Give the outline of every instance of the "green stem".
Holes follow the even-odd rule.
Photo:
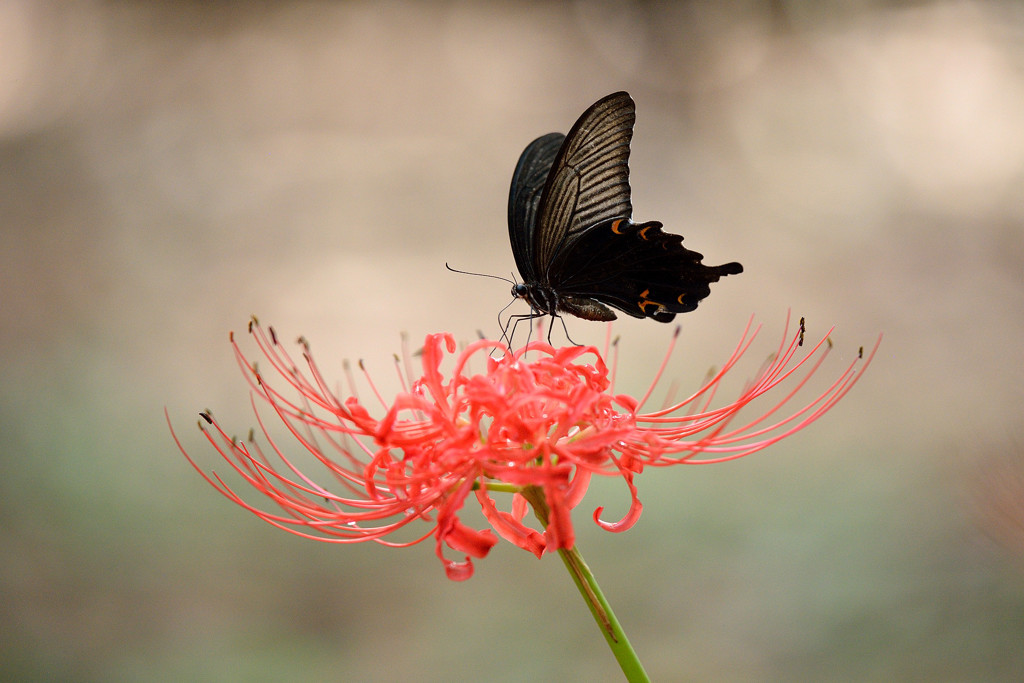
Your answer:
[[[639,659],[596,581],[594,576],[576,547],[568,549],[560,549],[559,553],[575,583],[587,603],[592,614],[628,681],[634,683],[650,681]],[[542,490],[535,486],[529,486],[520,491],[533,508],[536,516],[543,526],[547,529],[550,511]]]

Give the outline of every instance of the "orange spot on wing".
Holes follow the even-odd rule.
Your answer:
[[[649,289],[645,289],[640,295],[640,299],[638,302],[638,306],[642,312],[646,315],[646,306],[655,306],[659,309],[665,309],[664,305],[658,302],[648,299]]]

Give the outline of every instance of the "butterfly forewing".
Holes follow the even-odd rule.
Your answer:
[[[626,92],[618,92],[599,100],[582,115],[567,135],[552,165],[540,202],[537,223],[540,229],[534,229],[531,259],[533,269],[540,280],[547,281],[549,268],[556,254],[581,233],[601,220],[620,217],[629,218],[632,213],[628,175],[629,148],[635,116],[634,102]]]
[[[508,211],[509,234],[516,263],[522,277],[528,281],[536,280],[539,275],[534,269],[534,234],[537,223],[537,216],[543,190],[550,173],[553,163],[565,137],[559,133],[551,133],[534,140],[521,155],[512,178]]]

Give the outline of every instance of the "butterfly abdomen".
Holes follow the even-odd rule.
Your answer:
[[[584,319],[598,321],[610,321],[616,318],[615,314],[601,303],[585,297],[561,294],[551,287],[540,283],[516,284],[512,290],[513,296],[525,299],[533,311],[539,314],[548,314],[567,313]]]

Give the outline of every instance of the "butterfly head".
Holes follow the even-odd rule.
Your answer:
[[[552,314],[559,310],[562,299],[554,289],[549,286],[534,282],[516,283],[512,288],[511,292],[514,297],[524,299],[530,306],[533,312],[541,314]]]

